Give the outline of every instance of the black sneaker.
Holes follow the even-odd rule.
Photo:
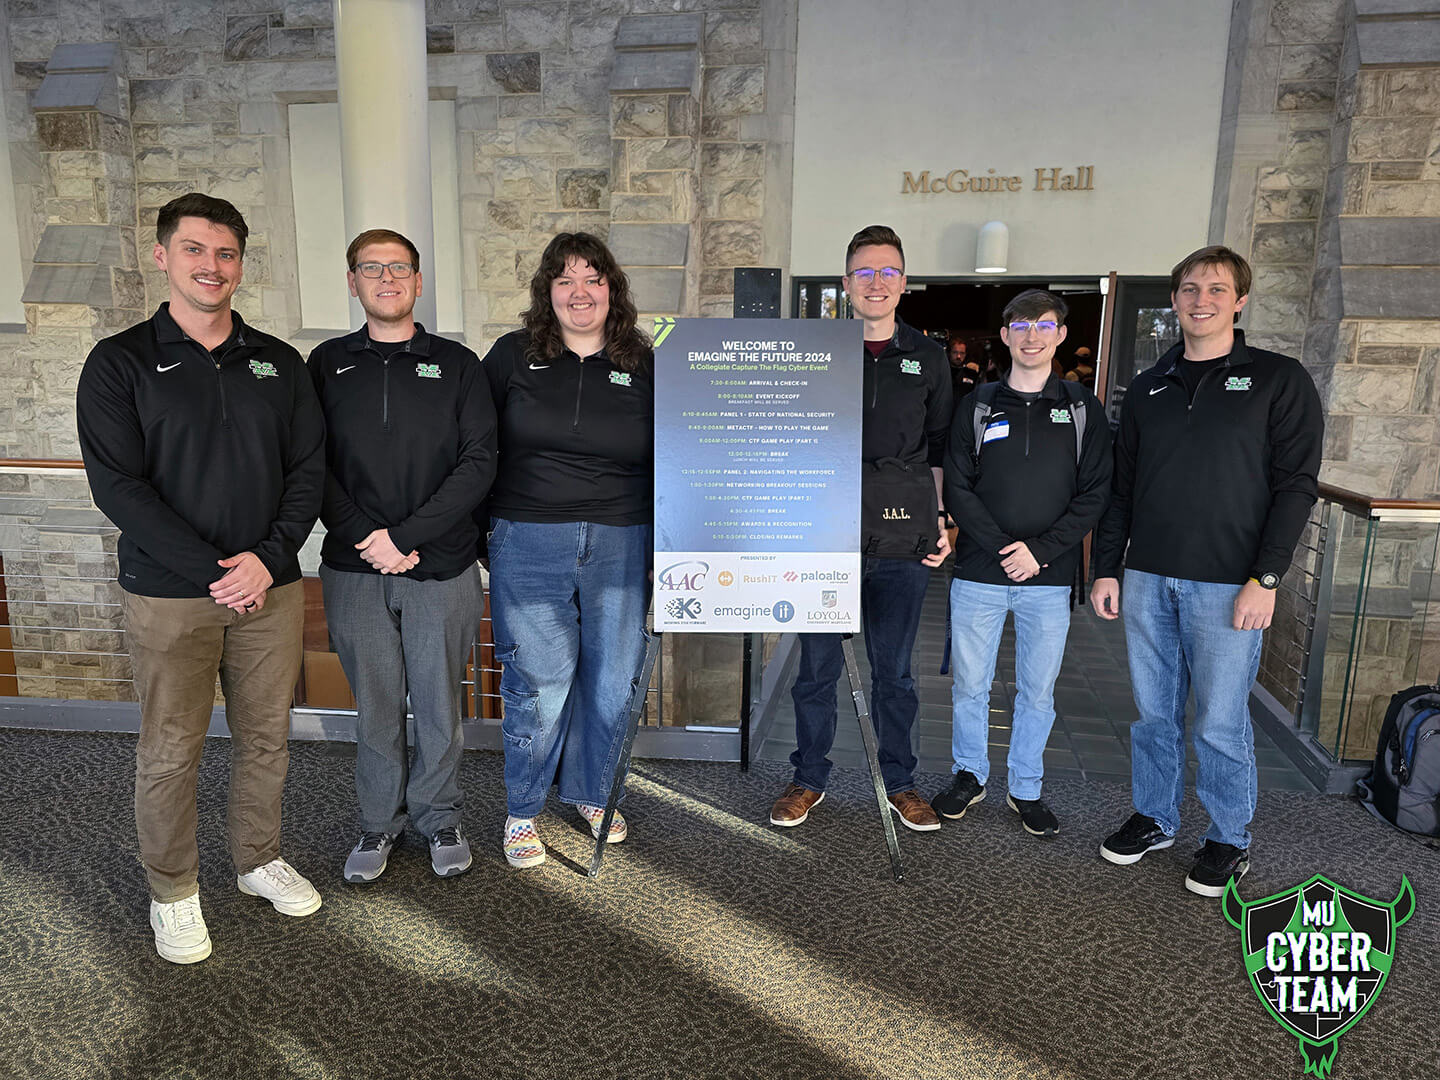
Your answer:
[[[1119,830],[1106,838],[1100,846],[1100,854],[1105,860],[1118,865],[1130,865],[1142,858],[1147,852],[1172,847],[1175,838],[1164,833],[1154,818],[1138,813],[1133,814]]]
[[[963,818],[968,808],[984,798],[986,789],[971,772],[963,770],[956,772],[949,788],[945,791],[936,795],[931,801],[931,805],[936,812],[945,818],[956,819]]]
[[[1060,830],[1058,819],[1040,799],[1030,800],[1021,800],[1007,794],[1006,804],[1019,815],[1023,827],[1028,833],[1038,836],[1056,836]]]
[[[1238,881],[1249,869],[1248,851],[1228,844],[1207,840],[1195,856],[1195,863],[1185,880],[1185,886],[1189,891],[1205,897],[1218,898],[1224,894],[1227,883],[1233,879]]]

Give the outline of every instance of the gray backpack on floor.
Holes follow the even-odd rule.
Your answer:
[[[1408,687],[1393,696],[1381,727],[1375,762],[1370,775],[1356,785],[1361,799],[1378,816],[1406,831],[1428,836],[1440,836],[1440,685]]]

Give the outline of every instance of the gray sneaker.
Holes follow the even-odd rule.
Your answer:
[[[459,826],[449,826],[439,830],[429,839],[432,867],[435,874],[444,877],[455,876],[463,873],[471,867],[472,861],[470,846]]]
[[[343,874],[345,880],[354,883],[364,883],[374,881],[384,873],[387,867],[389,855],[396,843],[396,837],[386,833],[365,831],[346,859]]]

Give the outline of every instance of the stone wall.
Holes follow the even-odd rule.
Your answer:
[[[1393,4],[1380,0],[1240,0],[1236,5],[1212,237],[1248,254],[1257,273],[1245,322],[1252,342],[1300,357],[1317,382],[1328,418],[1321,479],[1373,498],[1433,499],[1440,495],[1440,392],[1435,373],[1440,354],[1440,49],[1431,33],[1440,3]],[[1430,600],[1435,548],[1435,528],[1378,524],[1367,549],[1364,524],[1351,518],[1331,541],[1338,553],[1318,736],[1347,756],[1369,756],[1389,694],[1418,678],[1433,678],[1440,660],[1440,632]],[[1274,633],[1262,663],[1262,682],[1286,705],[1297,686],[1294,649]],[[1289,582],[1306,592],[1311,561],[1303,550]],[[1304,618],[1305,611],[1283,592],[1276,619]]]
[[[585,3],[520,0],[426,0],[430,95],[456,100],[465,336],[478,352],[517,324],[541,250],[556,231],[584,229],[610,239],[634,277],[638,302],[646,315],[729,315],[734,266],[783,263],[787,246],[789,118],[793,109],[794,4],[789,0],[595,0]],[[157,209],[176,195],[195,189],[228,199],[243,211],[252,229],[235,307],[253,324],[308,349],[314,340],[302,331],[289,157],[288,104],[336,100],[332,0],[11,0],[0,9],[0,77],[28,286],[25,332],[0,330],[0,450],[19,458],[77,458],[72,393],[93,341],[146,316],[168,293],[149,253]],[[0,515],[12,621],[20,627],[23,694],[116,697],[106,682],[47,682],[66,662],[77,615],[35,606],[81,589],[99,604],[118,602],[114,586],[83,581],[72,552],[95,553],[97,516],[73,482],[14,476],[4,479],[15,516]],[[738,705],[738,643],[696,639],[667,647],[666,715],[671,721],[732,722]],[[92,108],[50,93],[68,47],[118,43]],[[642,80],[674,67],[675,42],[637,50],[628,36],[642,22],[664,33],[689,32],[690,82],[648,90]],[[69,252],[104,242],[114,248],[99,289],[80,290]],[[86,632],[118,628],[118,607],[97,606],[84,614]],[[615,81],[639,72],[633,93]],[[114,573],[112,538],[104,573]]]

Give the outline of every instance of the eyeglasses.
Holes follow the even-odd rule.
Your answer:
[[[1015,334],[1024,334],[1033,328],[1038,333],[1044,334],[1056,332],[1059,325],[1057,320],[1026,321],[1022,320],[1010,322],[1008,326],[1010,331]]]
[[[358,263],[352,270],[365,278],[379,279],[387,270],[392,278],[399,279],[408,278],[414,272],[414,268],[410,263],[402,262],[383,263],[375,262]]]
[[[859,284],[867,286],[872,284],[878,275],[886,285],[897,283],[904,273],[902,269],[891,267],[884,267],[879,269],[865,268],[860,268],[849,272],[847,276]]]

